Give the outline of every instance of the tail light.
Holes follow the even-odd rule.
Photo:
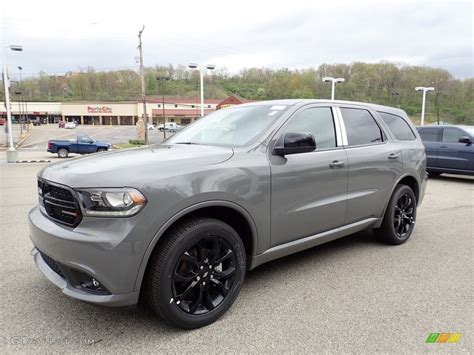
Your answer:
[[[53,144],[52,143],[51,141],[48,141],[48,149],[51,149]]]

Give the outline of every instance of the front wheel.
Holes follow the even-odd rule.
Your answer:
[[[57,153],[59,158],[67,158],[69,153],[67,149],[62,148],[60,149],[59,149]]]
[[[246,270],[246,256],[244,246],[241,239],[235,230],[227,224],[219,220],[208,218],[188,219],[172,230],[158,246],[150,262],[145,281],[145,297],[153,311],[172,324],[181,328],[190,329],[198,328],[209,324],[215,321],[229,309],[239,294]]]
[[[417,202],[413,190],[408,186],[402,184],[397,186],[391,198],[384,217],[381,227],[374,230],[378,239],[389,244],[396,245],[402,244],[408,240],[412,233],[415,225],[417,208]]]
[[[97,152],[103,152],[108,150],[105,148],[99,148],[98,147]]]

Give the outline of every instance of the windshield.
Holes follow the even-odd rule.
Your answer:
[[[269,128],[286,110],[288,106],[282,105],[258,105],[254,106],[236,106],[218,110],[200,119],[191,125],[176,134],[166,141],[167,144],[194,144],[224,146],[239,147],[248,145]]]

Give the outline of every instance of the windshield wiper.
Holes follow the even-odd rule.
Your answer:
[[[199,143],[193,142],[178,142],[173,144],[179,144],[194,145],[199,145]]]

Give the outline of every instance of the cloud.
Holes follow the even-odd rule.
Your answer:
[[[24,65],[25,72],[36,73],[41,70],[52,73],[58,73],[92,66],[98,69],[136,68],[137,31],[145,22],[144,43],[145,65],[186,64],[191,61],[210,62],[233,71],[252,66],[302,68],[327,63],[361,61],[377,62],[387,60],[401,61],[411,65],[427,65],[447,69],[456,77],[472,77],[473,9],[470,1],[456,2],[449,1],[423,2],[404,1],[390,2],[359,1],[355,2],[333,1],[329,3],[293,0],[290,4],[286,1],[263,2],[244,0],[231,6],[223,6],[221,1],[205,0],[197,2],[147,2],[130,4],[124,1],[107,2],[85,1],[75,8],[64,2],[26,0],[22,3],[10,2],[3,18],[2,29],[5,41],[21,43],[26,48],[23,53],[9,55],[9,61]],[[141,12],[142,4],[146,13]]]

